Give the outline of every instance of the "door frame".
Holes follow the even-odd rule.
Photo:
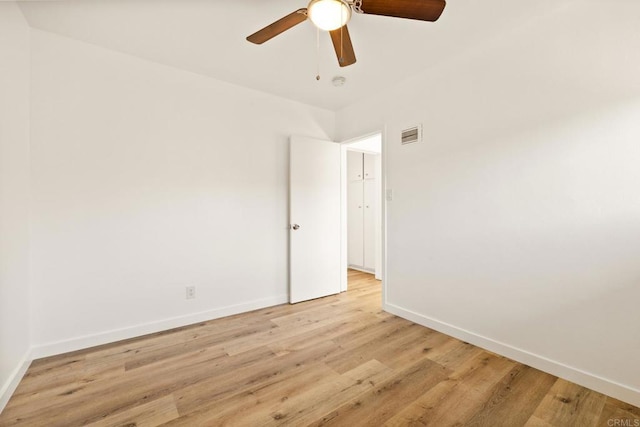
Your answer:
[[[340,142],[341,148],[341,292],[347,291],[347,279],[348,259],[347,246],[348,237],[347,232],[347,176],[346,172],[347,164],[347,153],[349,145],[361,140],[369,138],[376,135],[380,135],[381,140],[380,165],[378,170],[379,190],[379,197],[380,203],[378,207],[380,219],[379,224],[380,241],[378,269],[376,269],[376,278],[382,281],[382,295],[383,307],[386,300],[386,286],[387,256],[386,243],[387,239],[386,232],[387,201],[385,196],[386,192],[386,129],[369,132],[357,137],[348,139]]]

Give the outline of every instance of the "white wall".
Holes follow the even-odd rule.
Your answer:
[[[615,2],[615,7],[601,8],[602,2],[584,1],[566,4],[500,38],[470,47],[469,52],[338,112],[337,139],[344,140],[385,127],[387,188],[393,189],[394,199],[388,205],[387,231],[388,264],[385,307],[393,312],[638,405],[640,401],[640,281],[640,45],[640,5],[636,2]],[[400,143],[400,130],[418,123],[424,123],[424,143],[403,147]]]
[[[49,354],[287,301],[287,259],[288,135],[295,134],[332,139],[335,114],[40,31],[32,31],[32,175],[33,207],[32,272],[35,355]],[[197,287],[195,300],[185,300],[185,289],[189,284]]]
[[[0,412],[29,363],[29,290],[28,281],[29,259],[29,226],[28,221],[29,201],[29,31],[23,16],[14,2],[0,2]]]

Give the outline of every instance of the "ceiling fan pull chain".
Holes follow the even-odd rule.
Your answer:
[[[317,71],[316,80],[319,81],[320,79],[320,29],[316,28],[316,50],[317,56],[316,54],[317,64]]]

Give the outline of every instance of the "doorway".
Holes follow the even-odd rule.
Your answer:
[[[341,146],[341,195],[342,199],[341,252],[341,290],[345,291],[350,288],[350,283],[365,275],[380,281],[383,277],[383,224],[384,210],[383,185],[384,181],[382,163],[383,149],[382,133],[378,132],[343,142]]]

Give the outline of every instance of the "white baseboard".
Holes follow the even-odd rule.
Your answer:
[[[564,364],[547,358],[474,333],[389,303],[384,303],[383,310],[416,323],[498,354],[588,388],[636,406],[640,406],[640,390]]]
[[[249,302],[176,317],[120,329],[107,331],[95,334],[82,336],[66,340],[39,345],[32,348],[32,358],[36,359],[88,348],[153,333],[228,316],[281,304],[289,302],[288,295],[282,295],[277,297],[266,298]]]
[[[351,265],[349,263],[348,268],[349,269],[360,271],[365,273],[374,274],[375,274],[375,271],[372,269],[368,269],[368,268]]]
[[[23,357],[20,362],[0,389],[0,413],[3,411],[29,367],[32,361],[31,351],[29,349]]]

